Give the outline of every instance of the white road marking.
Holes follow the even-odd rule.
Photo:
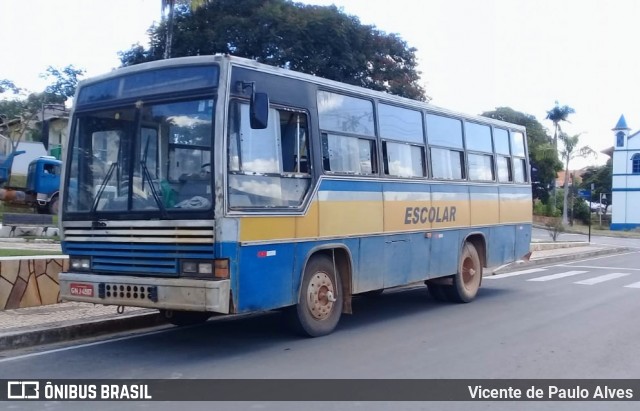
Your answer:
[[[587,268],[591,269],[612,270],[617,270],[636,271],[640,271],[640,268],[632,268],[618,267],[596,266],[591,266],[571,265],[567,264],[567,265],[558,266],[556,267],[575,268]]]
[[[640,282],[635,282],[637,283],[633,283],[625,286],[625,288],[640,288]]]
[[[524,270],[512,272],[501,274],[490,276],[484,277],[483,280],[492,279],[497,279],[504,278],[521,275],[544,271],[547,269],[543,268],[534,268],[532,269]]]
[[[609,273],[611,274],[607,274],[588,279],[576,282],[574,283],[577,284],[588,285],[592,285],[619,278],[624,277],[630,275],[630,273]]]
[[[587,273],[589,271],[566,271],[568,272],[564,272],[535,278],[527,280],[528,281],[544,282],[571,276]]]

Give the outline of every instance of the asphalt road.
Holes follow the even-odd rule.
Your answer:
[[[97,340],[88,345],[76,342],[49,351],[43,350],[0,359],[0,379],[116,378],[133,379],[210,379],[285,378],[360,379],[364,378],[411,379],[475,378],[482,379],[563,379],[582,378],[611,379],[638,378],[640,374],[640,329],[637,322],[640,297],[639,251],[500,275],[485,279],[479,297],[471,304],[438,303],[431,299],[424,288],[385,293],[375,298],[362,298],[354,301],[354,314],[343,318],[335,333],[322,338],[304,340],[288,333],[278,312],[227,321],[211,321],[204,325],[187,328],[171,328],[135,334],[116,340]],[[596,410],[637,409],[637,403],[627,402],[527,402],[439,403],[321,402],[301,404],[288,402],[234,403],[199,404],[191,402],[180,405],[180,409],[261,409],[275,410],[322,409],[437,409],[442,410],[513,409]],[[87,410],[87,403],[52,402],[45,404],[12,402],[5,409]],[[91,409],[175,409],[176,405],[169,403],[100,403],[91,403]]]

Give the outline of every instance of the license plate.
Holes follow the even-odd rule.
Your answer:
[[[70,293],[71,295],[88,297],[93,297],[94,295],[94,290],[93,285],[89,284],[77,283],[71,283],[70,286]]]

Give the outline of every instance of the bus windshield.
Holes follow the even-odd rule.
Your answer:
[[[139,102],[126,108],[102,110],[76,114],[74,122],[74,133],[71,140],[65,211],[73,213],[100,213],[145,212],[145,218],[155,212],[164,215],[172,212],[192,210],[209,210],[212,206],[211,151],[214,99],[195,99],[174,102],[143,105]]]

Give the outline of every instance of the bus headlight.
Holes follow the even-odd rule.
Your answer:
[[[77,270],[89,270],[91,265],[90,262],[90,258],[86,258],[84,257],[82,258],[70,257],[70,265],[72,269]]]
[[[213,277],[214,267],[213,262],[189,261],[181,261],[181,275],[189,277],[196,277],[209,278]]]

